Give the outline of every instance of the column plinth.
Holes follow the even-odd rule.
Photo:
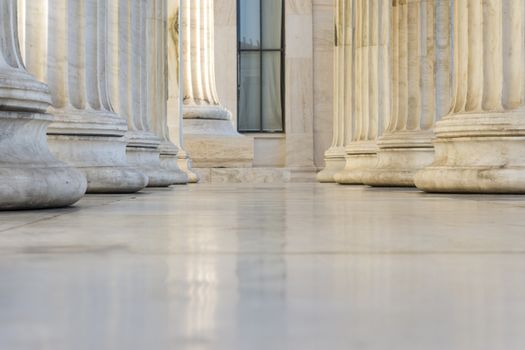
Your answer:
[[[522,1],[510,0],[490,0],[481,2],[455,1],[454,52],[454,67],[455,79],[453,103],[449,114],[435,125],[436,139],[434,143],[436,153],[433,163],[415,175],[416,186],[428,192],[498,193],[525,193],[525,58],[524,15],[525,5]]]
[[[31,209],[61,207],[73,204],[84,195],[86,188],[86,179],[80,172],[57,160],[50,152],[47,144],[46,131],[53,118],[45,112],[51,101],[47,85],[38,81],[26,71],[19,50],[17,14],[17,0],[0,0],[1,35],[0,46],[0,210]]]

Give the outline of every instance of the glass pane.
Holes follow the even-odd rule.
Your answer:
[[[263,52],[262,95],[263,125],[263,131],[283,131],[282,115],[281,80],[281,52]]]
[[[239,40],[241,49],[256,49],[260,48],[260,0],[239,0],[240,11],[239,15],[240,27]]]
[[[261,129],[260,102],[260,88],[261,84],[260,71],[260,52],[244,52],[240,54],[240,60],[239,65],[240,69],[239,80],[240,85],[239,108],[239,123],[238,127],[239,131],[258,131]]]
[[[264,49],[281,49],[282,45],[282,40],[281,36],[282,30],[282,0],[262,0],[262,31],[263,29],[262,38],[262,44]]]

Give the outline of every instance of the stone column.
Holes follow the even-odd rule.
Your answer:
[[[181,62],[182,43],[180,39],[181,25],[180,27],[182,13],[179,9],[182,0],[167,0],[168,16],[167,29],[168,37],[167,41],[168,57],[167,67],[168,71],[168,91],[167,116],[169,135],[171,139],[178,149],[178,165],[182,171],[186,174],[190,183],[195,183],[199,181],[199,177],[192,170],[192,162],[188,153],[184,150],[183,143],[183,121],[181,113],[182,100],[181,89],[183,85],[180,82],[183,74]]]
[[[148,176],[148,187],[164,187],[180,182],[180,173],[162,167],[160,159],[160,147],[162,140],[152,132],[152,117],[148,91],[150,87],[148,80],[151,75],[148,65],[148,58],[152,53],[148,52],[150,40],[155,40],[147,32],[148,28],[147,24],[148,8],[150,1],[142,0],[109,0],[110,32],[115,34],[110,37],[111,63],[109,68],[110,82],[110,100],[112,105],[118,113],[127,119],[128,132],[126,132],[128,161]]]
[[[147,67],[149,70],[149,87],[148,92],[149,112],[152,118],[152,125],[154,133],[161,139],[160,150],[160,154],[161,166],[176,175],[176,184],[184,184],[188,183],[188,176],[181,169],[178,165],[178,154],[180,150],[170,139],[168,126],[167,115],[168,86],[167,47],[167,4],[166,0],[155,0],[148,3],[149,8],[152,13],[148,16],[149,22],[147,34],[152,39],[148,41],[148,58]]]
[[[46,128],[52,120],[51,116],[44,114],[51,101],[48,86],[38,81],[25,70],[19,47],[17,13],[17,0],[0,0],[0,78],[0,210],[46,208],[66,206],[74,203],[82,197],[86,189],[86,179],[80,172],[55,159],[48,149],[46,138]]]
[[[192,158],[195,168],[232,167],[251,167],[253,159],[253,138],[240,135],[235,129],[231,117],[231,113],[220,104],[216,89],[215,78],[214,49],[214,0],[183,0],[183,50],[184,112],[184,132],[185,146]]]
[[[362,184],[364,174],[376,165],[378,148],[377,141],[381,135],[384,127],[384,120],[390,115],[390,71],[389,67],[390,15],[391,3],[387,0],[355,0],[354,5],[354,23],[355,29],[353,70],[355,74],[352,79],[345,80],[347,84],[352,84],[354,105],[351,112],[346,112],[345,124],[351,131],[346,136],[350,138],[350,142],[346,144],[346,165],[343,171],[335,175],[335,180],[342,184]]]
[[[450,1],[426,0],[405,1],[397,0],[393,2],[392,17],[392,111],[384,134],[379,141],[378,165],[364,176],[364,184],[376,186],[414,186],[415,173],[432,162],[434,154],[432,142],[434,137],[433,130],[436,121],[449,111],[451,95],[451,70]]]
[[[415,182],[418,187],[428,192],[518,193],[525,193],[525,39],[524,35],[525,3],[520,0],[487,0],[483,1],[455,1],[454,50],[454,94],[451,111],[443,120],[437,123],[435,130],[437,138],[434,144],[436,153],[433,163],[416,175]]]
[[[326,166],[317,176],[318,182],[335,182],[334,176],[345,168],[345,155],[346,127],[345,123],[346,115],[352,113],[352,84],[349,84],[352,80],[353,53],[352,16],[353,5],[352,1],[342,0],[337,0],[335,14],[335,38],[334,61],[334,107],[333,130],[333,138],[331,147],[325,152],[325,160]]]
[[[132,193],[144,188],[147,180],[144,174],[129,165],[126,158],[126,142],[123,137],[127,129],[126,120],[112,111],[107,88],[108,84],[107,67],[109,53],[107,39],[108,34],[107,1],[97,0],[19,0],[26,14],[22,39],[24,44],[27,69],[49,84],[52,98],[52,105],[50,112],[55,116],[55,120],[48,130],[48,139],[52,151],[60,159],[76,167],[86,175],[88,182],[88,193]]]

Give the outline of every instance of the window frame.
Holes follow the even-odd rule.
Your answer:
[[[237,58],[237,130],[239,133],[252,134],[262,133],[267,134],[284,134],[286,131],[286,122],[285,109],[286,104],[285,97],[285,37],[285,0],[281,0],[281,49],[263,49],[263,22],[262,18],[263,14],[262,3],[264,0],[259,0],[259,22],[260,44],[260,48],[256,49],[250,49],[242,48],[241,43],[241,2],[245,0],[236,0],[237,12],[237,36],[236,40]],[[241,54],[245,52],[259,53],[259,57],[260,89],[259,94],[260,104],[259,108],[260,122],[260,126],[258,130],[240,130],[239,126],[240,116],[240,112],[241,81]],[[280,70],[281,100],[281,120],[282,130],[264,130],[263,123],[264,119],[263,112],[263,91],[262,87],[263,69],[263,52],[280,52]]]

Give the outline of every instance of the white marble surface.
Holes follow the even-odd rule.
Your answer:
[[[75,208],[33,212],[0,213],[0,349],[229,349],[305,349],[444,350],[523,349],[525,345],[525,237],[525,197],[428,195],[411,190],[388,190],[313,184],[289,185],[194,185],[121,196],[87,196]]]

